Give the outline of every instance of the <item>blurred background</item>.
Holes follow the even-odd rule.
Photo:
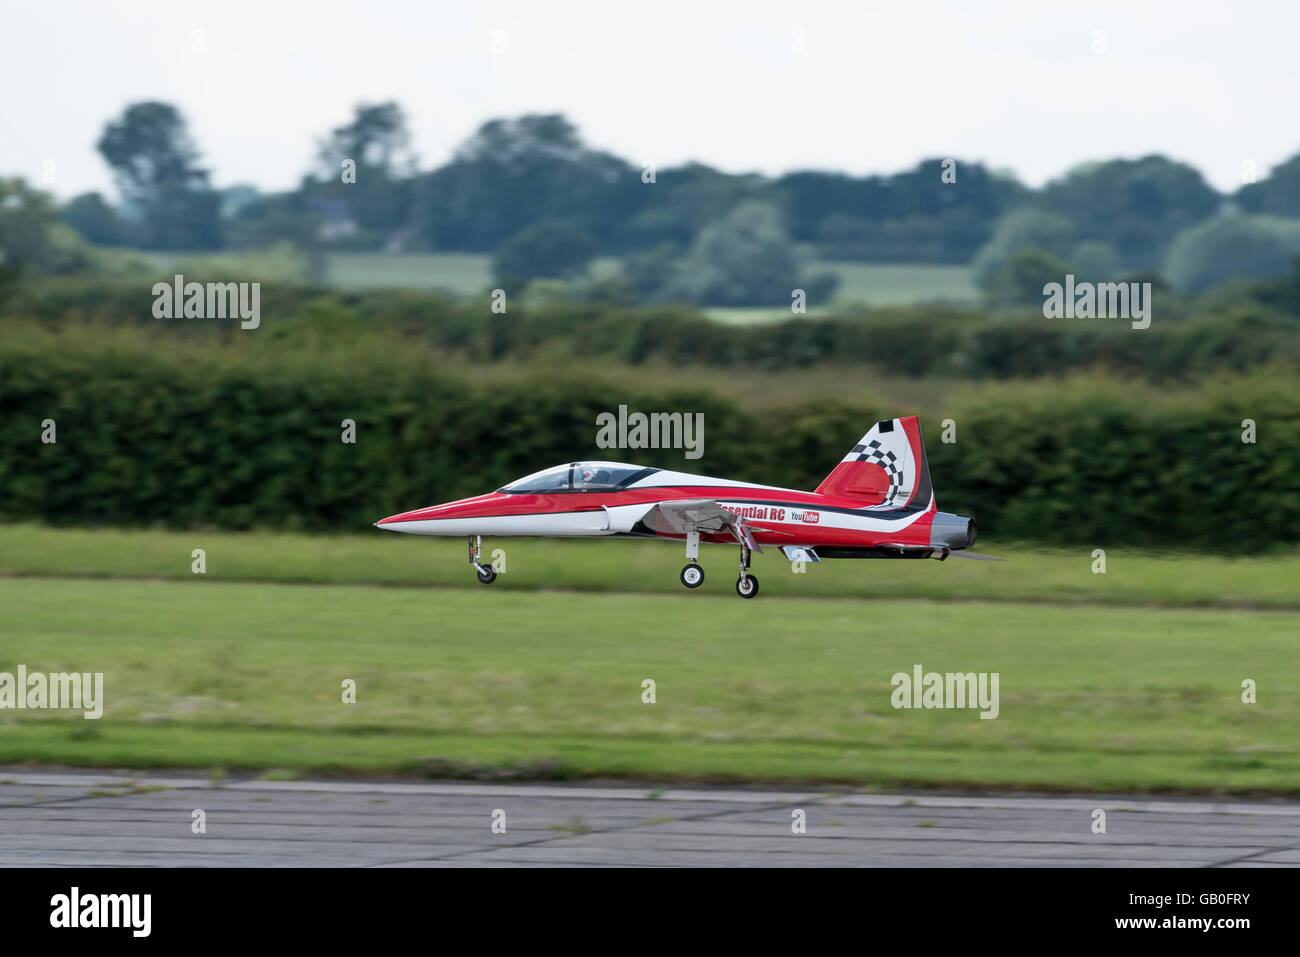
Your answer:
[[[1295,543],[1300,533],[1300,147],[1290,45],[1300,14],[1287,4],[1100,4],[1065,14],[1035,5],[667,4],[622,10],[597,4],[293,5],[131,3],[116,9],[57,2],[13,11],[0,80],[0,324],[0,670],[61,666],[110,673],[107,717],[90,729],[54,715],[1,716],[0,760],[477,775],[686,777],[1045,787],[1298,791]],[[559,461],[601,457],[812,489],[874,420],[920,414],[940,508],[977,517],[981,544],[1011,564],[828,562],[800,573],[767,558],[761,620],[739,626],[725,574],[693,596],[677,586],[678,548],[653,544],[498,542],[505,573],[491,593],[475,584],[460,542],[379,535],[369,524],[391,513],[482,492]],[[942,670],[1002,671],[1000,719],[889,709],[889,676],[919,661]],[[596,416],[619,408],[705,413],[705,455],[596,448]],[[261,322],[155,317],[153,285],[180,273],[190,282],[260,282]],[[1151,321],[1043,318],[1044,285],[1074,281],[1150,283]],[[653,709],[638,697],[647,673],[675,690]],[[1270,678],[1268,702],[1242,704],[1242,680]],[[365,688],[354,708],[337,701],[345,677]]]

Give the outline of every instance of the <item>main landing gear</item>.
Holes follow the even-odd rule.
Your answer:
[[[757,577],[752,575],[742,575],[738,580],[736,584],[736,590],[738,595],[743,598],[748,599],[754,598],[758,594],[759,588],[759,583]]]
[[[739,596],[746,599],[750,599],[756,596],[759,590],[759,582],[756,576],[748,574],[751,551],[747,545],[741,544],[740,549],[740,565],[739,576],[736,586],[736,591]]]
[[[497,571],[489,564],[485,565],[481,561],[481,536],[468,535],[469,561],[476,570],[478,581],[484,584],[491,584],[497,579]]]
[[[700,587],[704,580],[704,571],[698,562],[699,533],[695,530],[689,530],[686,536],[686,556],[689,563],[681,570],[680,579],[685,587],[693,589]],[[739,576],[736,586],[736,592],[740,597],[748,599],[755,597],[759,590],[759,583],[756,576],[749,574],[751,551],[747,545],[741,544]]]

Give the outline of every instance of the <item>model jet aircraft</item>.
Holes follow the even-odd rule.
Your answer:
[[[739,575],[735,591],[745,599],[758,594],[759,580],[749,572],[751,556],[765,545],[779,548],[790,562],[843,558],[946,558],[950,555],[999,561],[964,551],[976,540],[974,519],[937,510],[917,417],[882,420],[872,427],[812,493],[659,469],[604,461],[573,462],[529,475],[492,493],[394,515],[375,523],[378,527],[406,533],[442,536],[468,536],[470,562],[486,585],[498,577],[494,568],[481,562],[482,536],[667,538],[684,541],[687,562],[679,577],[686,588],[699,588],[705,577],[697,558],[700,542],[739,545]]]

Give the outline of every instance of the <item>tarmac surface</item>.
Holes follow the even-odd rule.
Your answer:
[[[0,866],[323,867],[718,866],[1263,867],[1300,866],[1300,802],[1081,796],[957,794],[865,794],[812,789],[654,788],[648,786],[230,780],[219,782],[172,773],[44,772],[0,768]],[[1105,810],[1106,833],[1093,833],[1094,810]],[[798,810],[805,816],[806,832],[794,833]],[[203,812],[204,833],[195,833],[196,809]]]

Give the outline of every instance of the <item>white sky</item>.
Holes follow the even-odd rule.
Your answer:
[[[309,165],[315,138],[348,119],[355,102],[397,99],[406,109],[423,169],[438,164],[486,118],[530,112],[565,112],[592,145],[662,167],[695,158],[730,171],[817,168],[861,173],[897,171],[926,156],[949,156],[1009,167],[1034,186],[1085,160],[1159,152],[1192,163],[1221,190],[1239,186],[1244,162],[1254,162],[1260,174],[1300,150],[1300,2],[1274,2],[1117,2],[860,0],[856,2],[490,0],[411,2],[108,0],[13,0],[4,4],[0,70],[0,175],[21,175],[65,198],[88,189],[110,189],[110,176],[93,146],[104,124],[135,99],[162,99],[181,108],[218,186],[248,181],[264,189],[292,187]],[[53,159],[55,182],[42,181],[43,162]],[[493,52],[493,31],[503,31],[504,52]],[[805,53],[793,51],[798,30],[804,31]],[[195,31],[203,31],[204,52],[194,52]]]

